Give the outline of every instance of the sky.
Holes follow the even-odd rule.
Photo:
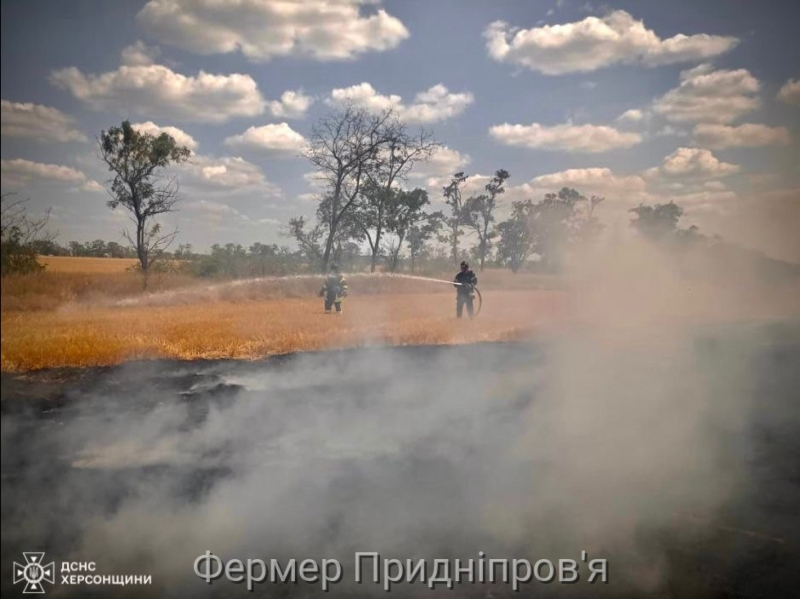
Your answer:
[[[534,199],[565,186],[606,198],[598,213],[612,231],[627,231],[630,207],[673,200],[686,210],[682,222],[783,259],[800,261],[800,158],[800,45],[796,32],[800,3],[790,1],[700,0],[592,2],[581,0],[329,0],[325,1],[231,0],[69,1],[11,0],[2,2],[2,177],[2,192],[28,199],[32,215],[52,208],[50,226],[59,241],[121,240],[127,217],[106,207],[110,175],[99,157],[96,142],[100,132],[127,119],[146,132],[166,131],[193,151],[190,162],[177,171],[181,192],[180,210],[164,223],[179,228],[178,242],[203,250],[218,242],[291,244],[282,231],[291,216],[313,216],[319,192],[303,150],[316,120],[348,101],[375,111],[391,107],[411,127],[429,129],[443,146],[430,162],[414,169],[404,186],[428,188],[434,207],[441,207],[442,187],[457,170],[470,174],[469,189],[478,191],[500,167],[511,172],[499,217],[508,213],[512,200]]]

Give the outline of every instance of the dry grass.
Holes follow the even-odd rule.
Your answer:
[[[117,259],[65,258],[78,264],[88,264],[85,272],[47,271],[32,275],[3,277],[0,289],[2,312],[51,311],[69,306],[78,309],[107,305],[126,300],[140,304],[155,305],[189,304],[212,301],[246,301],[282,298],[305,298],[315,296],[322,278],[314,276],[275,278],[245,281],[207,281],[188,275],[171,273],[150,275],[148,294],[142,294],[142,276],[134,272],[92,272],[88,270],[92,260],[123,260]],[[355,294],[410,293],[424,291],[440,291],[448,288],[439,284],[386,277],[353,275],[349,277],[349,283]],[[480,275],[482,288],[524,290],[558,288],[559,280],[552,276],[524,274],[513,275],[502,271],[488,271]],[[442,273],[433,277],[450,280],[453,273]]]
[[[588,296],[576,282],[548,276],[491,271],[478,274],[485,299],[483,313],[474,321],[454,319],[454,290],[447,284],[375,275],[347,275],[351,291],[344,316],[324,315],[317,293],[322,278],[310,276],[212,282],[178,274],[153,275],[150,293],[141,293],[141,277],[131,272],[103,273],[52,272],[2,279],[2,330],[0,366],[4,372],[67,366],[82,367],[114,364],[138,358],[258,358],[287,352],[379,344],[450,344],[514,339],[541,332],[604,323],[620,331],[632,323],[656,318],[664,330],[688,319],[698,323],[735,318],[771,318],[778,314],[797,316],[796,285],[771,289],[767,302],[760,288],[731,292],[712,282],[677,286],[670,295],[657,290],[643,301],[639,291],[611,288],[612,294],[606,298],[606,284]],[[450,280],[452,273],[427,275]]]
[[[2,370],[19,371],[62,366],[89,366],[113,364],[135,358],[256,358],[295,351],[380,344],[442,344],[511,339],[557,323],[560,311],[560,293],[547,291],[486,291],[484,312],[474,321],[457,321],[453,317],[455,303],[452,293],[396,294],[351,297],[346,301],[345,312],[342,316],[324,314],[320,300],[311,298],[225,301],[187,305],[115,307],[39,312],[3,312],[2,317]]]
[[[141,274],[131,272],[99,273],[66,272],[44,272],[23,276],[8,276],[3,278],[0,284],[0,293],[2,312],[23,312],[52,311],[70,304],[88,304],[141,294],[142,284]],[[195,278],[185,275],[166,274],[150,276],[150,289],[155,292],[164,291],[186,287],[197,282]]]
[[[515,338],[541,325],[558,310],[558,292],[541,290],[555,286],[556,280],[541,276],[488,271],[480,276],[487,306],[478,320],[459,323],[454,318],[454,292],[448,285],[386,276],[348,275],[351,292],[344,316],[324,315],[321,300],[316,297],[322,279],[318,275],[238,281],[208,281],[177,274],[152,275],[148,294],[141,291],[141,277],[136,273],[117,269],[131,262],[119,259],[48,258],[48,271],[28,276],[6,277],[2,279],[2,371],[17,371],[66,366],[80,367],[114,364],[136,358],[255,358],[294,351],[376,344],[456,343]],[[452,272],[437,276],[451,281]]]
[[[88,257],[50,256],[39,256],[37,261],[45,266],[47,271],[53,273],[89,273],[100,274],[121,273],[138,264],[138,260],[134,258],[110,258]]]

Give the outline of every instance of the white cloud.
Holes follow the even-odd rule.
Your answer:
[[[280,157],[298,156],[306,147],[307,143],[304,137],[293,129],[286,123],[270,124],[258,127],[251,126],[244,133],[229,137],[225,140],[225,144],[238,150],[248,150],[261,152]]]
[[[789,79],[780,89],[778,96],[779,99],[788,104],[800,106],[800,80]]]
[[[3,159],[0,163],[0,177],[4,186],[17,188],[43,180],[73,185],[80,189],[88,191],[102,191],[102,187],[97,182],[90,179],[82,172],[71,167],[60,165],[40,163],[18,158],[9,160]]]
[[[673,177],[688,178],[711,178],[730,175],[739,171],[740,167],[734,164],[722,162],[706,149],[680,147],[665,158],[661,166],[648,169],[644,175],[654,180]]]
[[[653,110],[672,122],[689,122],[728,123],[759,107],[759,101],[756,95],[760,86],[758,80],[745,69],[731,70],[712,70],[711,65],[701,65],[695,68],[681,73],[681,81],[678,87],[671,90],[654,102]]]
[[[99,183],[95,180],[87,178],[85,182],[81,185],[79,189],[85,191],[102,192],[107,190]]]
[[[303,177],[304,181],[313,189],[318,190],[322,190],[327,186],[328,180],[324,175],[317,171],[311,171],[304,174]]]
[[[97,75],[86,75],[74,66],[53,72],[50,78],[52,83],[67,90],[93,110],[104,110],[120,113],[129,113],[188,121],[211,122],[223,122],[233,117],[256,116],[264,112],[265,102],[254,80],[247,74],[216,75],[201,71],[195,76],[188,76],[177,73],[162,65],[130,66],[122,65],[117,70]]]
[[[150,0],[137,15],[137,20],[144,30],[161,42],[202,55],[231,53],[239,51],[251,61],[264,61],[276,56],[297,55],[322,60],[351,59],[364,52],[391,50],[410,35],[400,20],[390,15],[383,9],[371,10],[369,15],[361,15],[362,4],[377,4],[372,0],[339,0],[327,2],[308,2],[304,0],[267,0],[243,2],[239,0]]]
[[[722,149],[734,147],[754,147],[772,145],[788,145],[790,141],[790,135],[788,129],[784,127],[772,127],[761,124],[744,124],[733,126],[701,123],[694,128],[694,136],[697,143],[716,149]]]
[[[17,103],[2,99],[0,114],[2,136],[31,138],[36,140],[61,142],[78,141],[87,141],[87,137],[78,129],[73,118],[54,108],[30,103]]]
[[[412,104],[408,105],[404,104],[401,97],[397,95],[383,95],[378,93],[372,85],[366,82],[346,88],[339,88],[332,90],[328,102],[337,105],[350,103],[374,112],[378,112],[389,109],[393,109],[401,119],[409,123],[430,123],[444,120],[460,115],[474,100],[474,96],[470,92],[458,93],[451,93],[443,84],[438,84],[416,95]]]
[[[686,214],[691,215],[701,212],[719,212],[725,208],[725,204],[729,203],[737,198],[737,194],[729,190],[700,190],[678,195],[672,195],[668,198],[687,210]]]
[[[687,131],[677,129],[671,125],[666,125],[655,133],[656,137],[687,137],[688,135]]]
[[[498,61],[520,65],[550,75],[591,71],[616,64],[638,64],[653,66],[699,60],[719,55],[733,48],[739,42],[736,38],[703,34],[691,35],[679,34],[667,39],[661,39],[654,31],[647,29],[642,21],[621,10],[616,10],[601,18],[590,16],[578,22],[543,26],[530,29],[513,28],[507,22],[497,21],[489,25],[484,32],[489,56]]]
[[[181,168],[187,170],[193,178],[188,184],[198,184],[204,189],[208,189],[209,185],[222,189],[264,188],[271,194],[277,194],[281,191],[267,180],[261,169],[256,165],[247,161],[240,157],[223,157],[219,158],[203,155],[195,155]]]
[[[518,124],[512,125],[507,123],[491,127],[488,134],[495,140],[506,145],[538,149],[586,153],[599,153],[618,148],[628,148],[641,142],[642,138],[638,133],[622,132],[612,127],[587,124],[575,125],[568,123],[549,127],[536,123],[527,126]]]
[[[121,64],[128,66],[148,66],[153,64],[160,53],[159,47],[153,47],[147,46],[142,40],[137,42],[123,48],[121,52]]]
[[[708,190],[719,191],[725,190],[726,188],[725,184],[720,181],[713,180],[715,181],[708,181],[703,184],[703,188]]]
[[[280,101],[272,101],[268,103],[268,107],[272,115],[277,118],[303,118],[314,101],[311,97],[306,95],[300,90],[295,91],[287,90],[282,95]]]
[[[193,137],[179,128],[171,126],[159,126],[151,121],[141,123],[135,123],[131,125],[135,130],[150,134],[157,137],[162,133],[166,133],[172,137],[179,145],[184,146],[193,151],[197,150],[198,144]]]
[[[598,195],[607,197],[609,201],[620,200],[638,200],[645,194],[646,184],[643,178],[637,175],[620,175],[615,173],[609,168],[577,168],[538,176],[523,185],[530,189],[535,199],[536,194],[552,192],[556,192],[564,187],[573,188],[585,195]]]
[[[449,148],[446,146],[441,146],[435,151],[428,161],[414,165],[408,176],[412,178],[418,178],[443,177],[452,175],[462,170],[471,160],[470,156]]]
[[[645,114],[642,110],[638,109],[629,109],[620,115],[616,120],[624,122],[638,123],[645,119]]]

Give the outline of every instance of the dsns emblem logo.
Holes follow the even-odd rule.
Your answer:
[[[47,564],[43,564],[45,552],[23,552],[26,563],[22,564],[14,562],[13,579],[13,583],[25,582],[24,594],[44,594],[44,590],[43,581],[54,585],[54,562]]]

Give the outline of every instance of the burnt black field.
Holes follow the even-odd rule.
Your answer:
[[[53,597],[153,596],[158,597],[247,596],[245,588],[222,579],[209,586],[192,573],[192,561],[208,549],[225,559],[339,558],[345,569],[343,579],[327,595],[384,595],[380,584],[353,585],[353,553],[373,550],[397,559],[477,558],[479,550],[491,558],[578,559],[582,550],[609,561],[609,583],[590,585],[585,578],[573,585],[526,583],[518,594],[503,585],[462,584],[436,592],[455,596],[752,597],[790,597],[797,591],[800,532],[800,333],[797,322],[696,330],[676,348],[662,349],[660,339],[595,353],[596,365],[581,352],[559,351],[557,339],[534,344],[492,344],[452,347],[376,348],[285,356],[263,361],[137,362],[110,368],[44,371],[2,376],[2,597],[21,596],[21,587],[11,585],[11,565],[26,551],[46,551],[48,561],[93,560],[102,573],[151,574],[154,583],[146,587],[69,587],[56,583],[46,591]],[[318,584],[257,584],[255,594],[286,597],[323,595]],[[392,594],[421,597],[435,594],[422,583],[394,585]],[[589,392],[574,403],[574,378]],[[694,410],[696,386],[703,386],[703,409]]]

